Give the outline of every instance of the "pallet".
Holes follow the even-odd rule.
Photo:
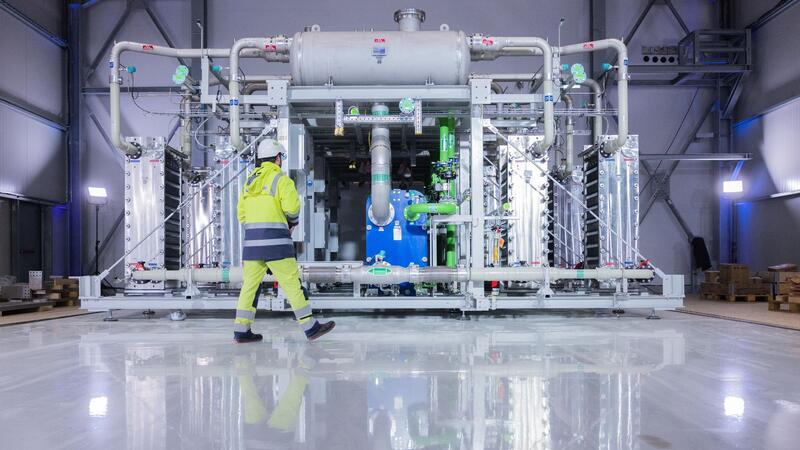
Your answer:
[[[80,302],[76,299],[70,298],[68,299],[51,300],[50,303],[52,303],[54,307],[58,308],[59,307],[70,307],[75,306]]]
[[[769,311],[774,311],[789,312],[800,313],[800,297],[791,297],[788,295],[776,295],[770,299],[768,307]],[[780,305],[786,304],[788,308],[787,310],[782,309]]]
[[[39,312],[49,310],[53,308],[52,302],[42,302],[20,301],[12,301],[0,304],[0,316],[3,316],[11,314],[34,312]]]
[[[752,302],[756,302],[761,301],[761,302],[770,301],[771,296],[767,294],[719,294],[703,293],[701,298],[708,300],[713,300],[733,302],[740,301]]]

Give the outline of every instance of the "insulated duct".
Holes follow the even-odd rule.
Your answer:
[[[120,58],[123,52],[132,52],[160,56],[179,58],[198,58],[205,56],[216,58],[226,58],[231,54],[231,49],[181,49],[137,42],[124,41],[117,43],[112,47],[109,64],[110,75],[109,90],[111,140],[115,147],[129,155],[137,153],[138,149],[122,136],[120,122],[120,95],[122,80],[120,73]],[[262,57],[266,53],[260,47],[240,53],[242,57]]]
[[[592,139],[595,144],[603,134],[603,118],[600,114],[603,106],[602,101],[603,92],[600,84],[593,79],[588,78],[579,85],[588,87],[593,92],[594,110],[597,115],[593,119],[593,130]]]
[[[609,49],[616,51],[617,55],[617,91],[618,99],[617,103],[618,111],[618,135],[616,140],[603,150],[605,154],[612,154],[617,150],[626,144],[628,136],[628,64],[627,48],[621,40],[615,39],[606,39],[559,47],[557,50],[560,55],[565,55],[598,51]]]
[[[553,56],[552,49],[546,40],[536,37],[509,37],[487,36],[477,34],[470,36],[470,48],[473,55],[485,55],[493,53],[502,53],[510,49],[523,48],[526,54],[535,55],[540,52],[544,59],[543,66],[544,126],[544,140],[536,144],[533,153],[538,156],[543,155],[555,140],[554,93],[553,70]]]
[[[378,226],[385,226],[393,220],[394,214],[390,199],[391,187],[391,148],[389,127],[382,125],[374,125],[371,132],[370,152],[371,156],[371,199],[372,203],[369,210],[369,219]],[[380,103],[375,103],[372,108],[372,115],[388,115],[389,110],[387,105]]]
[[[566,177],[572,172],[574,163],[574,120],[571,115],[567,115],[565,121],[566,121],[565,150],[565,167],[562,175]],[[568,94],[562,93],[562,98],[569,112],[573,109],[573,102],[572,97]]]
[[[352,283],[382,285],[390,285],[404,283],[432,283],[480,281],[517,281],[521,282],[549,280],[551,282],[570,279],[590,279],[603,281],[621,279],[640,279],[645,280],[653,278],[653,271],[649,269],[630,269],[608,268],[586,269],[565,269],[545,267],[497,267],[477,268],[419,267],[415,266],[407,267],[385,265],[365,266],[360,265],[356,266],[343,265],[338,267],[323,266],[314,266],[302,267],[300,271],[303,282],[320,283]],[[131,275],[133,280],[142,281],[161,281],[174,280],[190,283],[242,283],[242,267],[226,268],[188,268],[176,270],[167,270],[163,269],[135,271]],[[263,282],[275,282],[273,275],[265,275]]]
[[[246,49],[264,49],[264,51],[282,54],[289,51],[290,41],[286,38],[282,36],[265,38],[247,38],[236,40],[229,53],[230,61],[230,78],[228,87],[230,98],[229,119],[230,117],[230,141],[232,146],[239,151],[243,146],[240,127],[240,82],[246,81],[240,72],[239,62],[242,51]]]

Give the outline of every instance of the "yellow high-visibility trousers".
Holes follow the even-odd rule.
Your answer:
[[[313,320],[311,307],[301,288],[299,269],[295,258],[286,258],[273,261],[255,261],[247,260],[243,262],[243,282],[238,301],[234,328],[234,332],[247,332],[254,321],[262,280],[268,269],[272,272],[279,286],[288,300],[293,310],[295,317],[303,331],[310,330],[317,321]]]

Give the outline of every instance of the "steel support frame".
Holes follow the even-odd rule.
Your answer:
[[[49,41],[63,49],[67,49],[68,46],[66,41],[62,38],[52,33],[33,19],[22,12],[6,1],[4,0],[0,0],[0,8],[24,24],[30,29],[44,37]]]
[[[80,41],[82,12],[82,6],[80,2],[72,2],[67,5],[68,23],[68,36],[69,42],[67,71],[68,75],[68,113],[69,127],[67,133],[68,182],[69,238],[69,272],[71,276],[81,275],[83,270],[82,259],[82,218],[81,141],[82,86],[82,65]]]
[[[751,153],[695,153],[691,154],[640,154],[639,157],[642,161],[650,160],[677,161],[740,161],[751,160],[753,156]]]
[[[627,35],[624,41],[626,44],[631,41],[645,19],[654,5],[659,4],[665,4],[670,10],[672,14],[678,22],[687,36],[690,32],[685,22],[676,9],[670,0],[649,0],[648,4],[639,16],[631,29]]]
[[[122,153],[115,147],[110,138],[97,117],[88,105],[85,105],[86,112],[88,117],[92,122],[106,144],[114,159],[120,169],[124,169],[124,163]]]
[[[590,0],[590,35],[591,41],[601,40],[607,38],[606,19],[606,0]],[[604,52],[589,52],[590,64],[590,74],[593,79],[596,79],[603,75],[602,63],[609,58]]]
[[[718,104],[719,102],[715,101],[710,103],[706,110],[689,134],[690,138],[686,142],[679,152],[671,155],[684,155],[694,141],[697,134],[702,126]],[[650,203],[644,210],[639,219],[640,226],[643,223],[653,205],[657,199],[655,196],[657,189],[654,189],[654,195],[652,195]],[[679,164],[681,160],[673,160],[671,166],[667,171],[664,180],[667,183]],[[646,162],[642,160],[642,165],[648,173],[651,178],[656,174],[652,172]],[[683,219],[678,219],[680,223]]]
[[[484,199],[484,174],[483,170],[484,150],[484,133],[483,104],[476,102],[479,97],[475,95],[476,90],[485,91],[491,80],[470,80],[470,87],[471,110],[470,119],[470,138],[469,159],[460,157],[461,165],[469,161],[470,179],[470,214],[473,218],[470,233],[470,244],[471,266],[477,268],[483,268],[485,264],[484,255],[485,251],[484,230],[485,222]],[[474,309],[481,309],[485,307],[486,301],[483,282],[473,282],[468,284],[468,291],[474,302]]]
[[[787,10],[792,7],[800,4],[800,0],[780,0],[776,5],[761,16],[747,27],[753,30],[757,30],[782,14]]]
[[[126,5],[120,17],[112,28],[112,29],[107,38],[103,43],[90,64],[86,72],[85,78],[87,81],[92,77],[100,63],[104,58],[113,43],[119,32],[126,22],[133,8],[133,0],[126,0]],[[108,88],[103,88],[107,91],[108,91]]]
[[[4,105],[31,118],[60,131],[67,131],[67,124],[59,119],[39,110],[31,105],[23,104],[20,100],[8,98],[0,94],[0,104]]]
[[[481,101],[471,94],[475,84],[486,84],[488,80],[472,80],[470,86],[322,87],[293,87],[288,89],[284,97],[275,102],[285,109],[296,103],[316,103],[339,100],[350,101],[391,101],[410,96],[420,100],[442,103],[470,104],[469,131],[470,144],[468,149],[461,148],[462,154],[460,172],[468,173],[469,190],[464,193],[468,200],[463,207],[472,216],[468,255],[472,255],[471,267],[484,267],[484,177],[483,170],[485,121],[483,115],[484,103],[491,103],[491,96]],[[632,294],[621,291],[611,295],[576,293],[558,293],[549,299],[539,295],[524,297],[484,296],[484,282],[471,282],[463,295],[424,297],[363,297],[356,294],[336,297],[323,295],[311,296],[313,308],[343,310],[366,309],[455,309],[463,311],[583,308],[673,309],[682,305],[682,275],[666,276],[679,282],[665,281],[665,293],[668,286],[677,286],[681,291],[674,291],[675,287],[666,295]],[[88,290],[82,299],[84,308],[95,311],[122,309],[184,309],[235,309],[237,298],[209,294],[188,299],[181,296],[139,295],[103,297]],[[290,308],[279,293],[260,302],[260,310],[285,311]]]

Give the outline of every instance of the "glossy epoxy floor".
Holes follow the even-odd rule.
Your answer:
[[[426,316],[393,317],[339,316],[335,332],[314,345],[306,345],[290,319],[259,319],[256,324],[269,338],[261,344],[232,345],[229,320],[197,315],[179,324],[160,317],[148,320],[136,316],[106,324],[96,315],[0,328],[0,447],[7,449],[239,449],[243,448],[308,449],[534,449],[557,448],[658,449],[797,448],[800,441],[800,336],[798,332],[665,311],[660,322],[629,314],[620,319],[606,316],[541,314],[525,316],[483,316],[466,321]]]

